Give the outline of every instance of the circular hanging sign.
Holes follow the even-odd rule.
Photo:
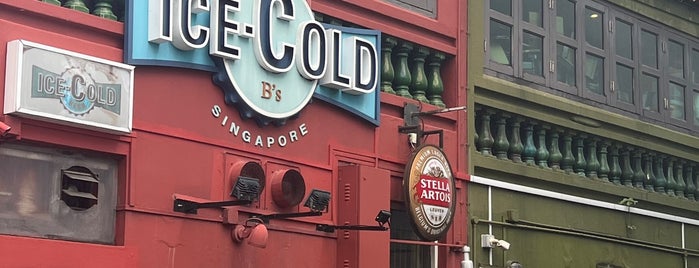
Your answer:
[[[424,145],[419,147],[411,154],[410,159],[406,166],[403,182],[406,203],[413,226],[419,237],[427,241],[436,241],[443,237],[447,232],[453,220],[456,198],[453,174],[449,163],[443,151],[438,147],[431,145]]]

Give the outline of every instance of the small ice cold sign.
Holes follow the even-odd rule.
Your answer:
[[[403,183],[406,196],[405,197],[414,228],[419,236],[426,241],[433,241],[438,240],[444,236],[452,223],[455,206],[454,178],[448,161],[441,149],[432,145],[424,145],[414,151],[406,167]]]

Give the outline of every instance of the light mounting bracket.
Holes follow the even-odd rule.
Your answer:
[[[439,138],[439,148],[443,148],[443,129],[425,131],[422,121],[420,117],[426,115],[430,115],[455,111],[464,110],[468,108],[466,106],[462,106],[450,108],[446,108],[421,112],[421,105],[412,103],[406,103],[404,105],[403,117],[405,125],[397,127],[399,132],[404,134],[415,133],[417,137],[417,142],[416,146],[420,146],[423,138],[424,137],[434,134],[438,134]]]

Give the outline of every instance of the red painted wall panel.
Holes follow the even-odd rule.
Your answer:
[[[381,127],[376,127],[332,105],[316,99],[297,118],[280,127],[259,127],[254,121],[241,119],[236,108],[223,105],[223,92],[211,82],[211,73],[177,68],[137,66],[135,70],[134,113],[134,132],[126,136],[111,135],[23,119],[16,120],[22,141],[67,146],[116,154],[122,158],[115,245],[101,245],[7,236],[0,236],[0,260],[13,267],[136,267],[337,267],[345,248],[352,248],[351,259],[361,267],[384,267],[388,266],[389,232],[362,232],[349,244],[338,242],[341,233],[327,234],[315,230],[315,223],[340,224],[345,218],[361,224],[372,224],[378,209],[389,209],[391,199],[399,201],[401,193],[391,192],[391,176],[399,177],[411,149],[405,134],[398,133],[398,127],[403,125],[403,103],[413,101],[382,93]],[[329,211],[322,216],[287,220],[272,220],[268,223],[269,237],[267,249],[262,249],[235,242],[230,237],[231,225],[225,223],[220,209],[200,209],[196,216],[173,211],[173,194],[180,194],[214,201],[227,200],[233,183],[227,170],[230,164],[239,160],[261,162],[268,180],[276,170],[287,168],[298,170],[306,181],[306,193],[315,188],[331,191],[333,195]],[[4,83],[6,42],[19,38],[115,61],[123,59],[123,24],[36,1],[0,0],[0,81]],[[367,9],[342,10],[363,1],[311,1],[312,8],[373,28],[454,54],[457,50],[458,27],[452,25],[433,31],[426,31],[453,19],[459,11],[439,9],[442,15],[438,20],[422,18],[412,21],[406,12],[393,19],[380,15],[396,9],[385,4],[375,11],[362,13]],[[444,129],[445,150],[455,170],[466,154],[465,141],[459,138],[465,125],[462,115],[447,114],[426,119],[426,129]],[[287,135],[304,124],[309,133],[287,146],[256,146],[228,132],[232,121],[245,130],[263,138]],[[358,164],[353,183],[358,190],[350,209],[341,206],[341,173],[338,162],[351,162]],[[240,208],[240,221],[255,213],[308,211],[301,205],[283,209],[275,204],[267,187],[257,203]],[[465,207],[462,201],[454,225],[459,231],[450,233],[449,242],[465,241]],[[447,86],[465,86],[465,79],[456,77],[459,72],[451,70],[443,77]],[[461,254],[447,254],[448,267],[457,267]],[[465,96],[454,93],[450,103],[464,103]],[[211,112],[213,105],[221,105],[222,115],[217,118]],[[421,26],[417,28],[403,22],[408,20]],[[436,135],[426,140],[436,144]],[[75,260],[75,265],[60,266]],[[223,126],[224,115],[229,117]]]
[[[138,263],[139,257],[135,247],[112,246],[89,244],[42,239],[8,236],[0,235],[0,266],[5,267],[48,267],[57,268],[90,267],[120,268],[139,267]]]
[[[364,166],[348,165],[339,168],[338,185],[338,225],[355,225],[378,226],[375,218],[380,210],[387,210],[390,206],[389,188],[390,176],[388,171]],[[387,246],[390,232],[373,231],[336,230],[338,242],[337,248],[338,254],[337,267],[388,267],[390,251]]]

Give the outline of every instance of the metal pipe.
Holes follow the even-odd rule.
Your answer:
[[[394,239],[390,239],[391,244],[392,243],[411,244],[417,245],[438,246],[454,248],[460,248],[464,246],[465,245],[457,244],[453,244],[443,243],[424,241],[410,240]]]
[[[473,268],[473,263],[469,258],[470,248],[467,246],[463,246],[463,248],[462,250],[464,254],[464,259],[465,260],[461,261],[461,268]]]
[[[672,246],[629,239],[621,237],[614,237],[591,233],[587,233],[577,230],[568,228],[560,227],[553,228],[549,227],[543,227],[528,225],[513,224],[511,223],[477,219],[473,221],[474,226],[481,222],[489,224],[534,230],[575,236],[589,238],[611,242],[640,247],[678,254],[699,257],[699,253],[695,253],[696,251]]]

